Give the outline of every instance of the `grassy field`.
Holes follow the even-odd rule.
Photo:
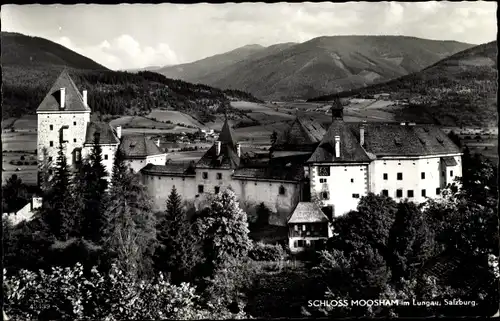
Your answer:
[[[156,119],[158,121],[170,121],[175,124],[180,123],[196,127],[203,129],[206,129],[206,125],[201,124],[198,120],[195,119],[191,116],[184,113],[178,111],[168,110],[164,110],[156,109],[151,112],[147,117]]]
[[[20,132],[22,131],[11,132],[9,130],[2,132],[2,151],[28,151],[34,153],[37,148],[36,144],[37,144],[37,132]]]
[[[9,153],[3,153],[2,162],[2,185],[14,174],[15,174],[25,183],[29,185],[35,185],[37,182],[37,173],[36,156],[32,154],[29,154],[21,152]],[[12,160],[15,164],[10,164]],[[16,171],[17,168],[20,171]]]

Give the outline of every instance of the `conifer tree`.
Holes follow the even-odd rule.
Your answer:
[[[88,157],[88,161],[83,163],[81,177],[83,179],[80,183],[84,185],[80,197],[82,197],[82,236],[87,239],[95,242],[99,242],[101,238],[100,232],[102,231],[103,217],[103,203],[108,186],[108,182],[106,179],[107,173],[102,161],[102,150],[100,144],[99,133],[95,133],[94,140],[90,155]]]
[[[130,277],[141,277],[147,275],[151,270],[153,262],[152,260],[156,246],[156,231],[155,227],[156,221],[151,209],[151,201],[144,186],[139,179],[138,175],[134,174],[125,164],[122,153],[118,150],[115,157],[112,181],[104,212],[105,220],[102,229],[102,243],[110,252],[113,262],[117,263]]]
[[[198,241],[191,224],[187,219],[185,211],[183,209],[182,200],[174,185],[168,199],[166,211],[162,213],[158,221],[157,228],[159,247],[155,256],[157,269],[161,271],[170,273],[172,282],[179,283],[183,281],[189,281],[193,271],[202,258],[200,249],[198,245]]]
[[[72,233],[74,216],[72,205],[73,203],[73,198],[71,192],[71,178],[62,142],[59,147],[58,156],[56,162],[56,167],[50,190],[44,198],[41,211],[43,220],[50,233],[60,240],[67,240],[70,234]]]

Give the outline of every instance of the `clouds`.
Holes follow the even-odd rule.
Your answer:
[[[179,64],[180,60],[174,51],[170,48],[168,44],[160,43],[154,47],[150,46],[142,46],[134,38],[127,34],[123,34],[109,41],[105,40],[98,44],[89,46],[81,47],[76,46],[68,37],[62,37],[54,41],[70,49],[106,66],[111,69],[125,69],[141,68],[147,66],[153,66],[173,64]]]
[[[112,69],[136,68],[152,65],[163,65],[189,62],[251,44],[269,45],[287,42],[303,42],[319,36],[346,35],[392,35],[397,34],[432,39],[453,40],[477,44],[496,40],[496,3],[480,1],[470,2],[411,2],[285,3],[196,4],[192,5],[161,4],[157,5],[140,4],[107,6],[91,5],[53,6],[31,5],[2,5],[2,30],[13,31],[46,38],[64,45]]]

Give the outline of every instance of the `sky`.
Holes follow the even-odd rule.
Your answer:
[[[492,1],[434,2],[410,2],[284,3],[170,4],[131,4],[109,5],[80,4],[76,5],[2,5],[1,10],[2,31],[16,32],[45,38],[65,46],[111,69],[127,69],[187,63],[232,50],[250,44],[270,45],[288,42],[302,42],[321,36],[348,35],[401,35],[440,40],[452,40],[474,44],[480,44],[495,40],[497,31],[496,2]]]

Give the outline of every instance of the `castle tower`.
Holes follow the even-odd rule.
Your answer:
[[[90,121],[90,117],[91,111],[87,104],[87,93],[85,89],[81,94],[65,69],[59,76],[37,109],[37,117],[38,131],[37,144],[38,160],[55,163],[60,143],[62,143],[66,154],[68,165],[72,165],[81,158],[81,149],[85,142],[87,126]],[[49,158],[44,160],[44,155]]]

